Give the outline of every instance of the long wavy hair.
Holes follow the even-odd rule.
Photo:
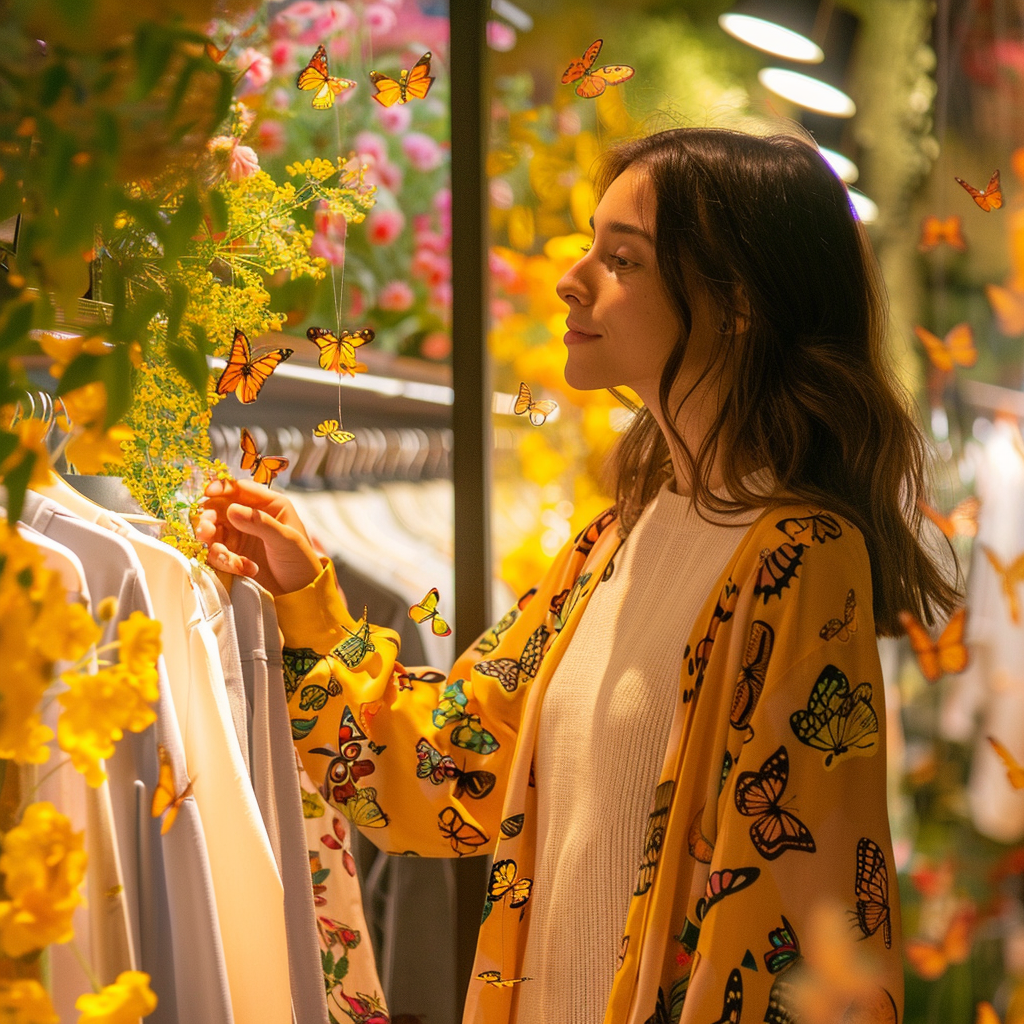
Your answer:
[[[875,628],[882,636],[902,633],[898,613],[906,609],[931,625],[959,604],[960,571],[950,547],[956,581],[921,540],[919,500],[926,492],[926,444],[910,399],[886,359],[888,305],[877,264],[844,185],[810,144],[791,135],[755,136],[726,129],[678,128],[625,143],[606,153],[597,177],[598,195],[631,164],[645,169],[656,201],[655,242],[661,275],[683,327],[659,381],[662,415],[689,468],[696,509],[725,514],[798,499],[836,512],[861,529],[871,561]],[[673,470],[667,439],[648,409],[639,409],[612,456],[620,528],[627,532]],[[721,320],[721,347],[699,381],[682,397],[673,392],[693,322],[691,288],[702,287]],[[703,381],[721,374],[723,399],[716,421],[696,452],[690,450],[675,426],[683,403]],[[743,482],[747,472],[769,468],[775,485],[768,497]],[[713,493],[709,481],[719,451],[730,501]]]

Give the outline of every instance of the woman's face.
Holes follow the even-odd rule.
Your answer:
[[[600,201],[592,219],[594,238],[592,246],[558,283],[556,292],[569,307],[564,340],[567,347],[566,382],[576,389],[587,390],[621,386],[631,387],[645,401],[656,395],[662,370],[684,328],[664,286],[656,260],[654,243],[656,200],[646,172],[642,167],[630,166],[612,182]]]

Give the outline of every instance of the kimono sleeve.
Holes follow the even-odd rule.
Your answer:
[[[903,1018],[903,973],[898,890],[887,815],[884,693],[871,608],[870,565],[861,535],[848,525],[844,537],[806,548],[799,581],[770,600],[758,601],[743,633],[750,640],[734,703],[717,812],[717,832],[705,897],[696,905],[700,919],[695,961],[681,1019],[683,1024],[739,1019],[777,1023],[815,1020],[901,1022]],[[743,673],[760,658],[768,658],[761,691],[757,672]]]
[[[352,617],[336,585],[333,568],[328,561],[316,580],[303,590],[277,598],[276,605],[284,640],[285,679],[294,743],[304,767],[324,798],[334,805],[375,844],[387,853],[429,856],[461,856],[490,853],[496,840],[524,702],[553,632],[543,625],[550,601],[573,564],[573,546],[566,545],[541,583],[456,661],[451,673],[401,664],[398,634]]]

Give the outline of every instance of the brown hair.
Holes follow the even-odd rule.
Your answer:
[[[921,541],[918,499],[925,494],[926,441],[910,411],[911,403],[886,360],[887,303],[877,264],[844,186],[813,147],[789,134],[759,137],[724,129],[680,128],[622,144],[605,155],[597,181],[599,195],[631,164],[644,167],[656,198],[655,241],[660,272],[684,328],[659,381],[661,410],[689,467],[696,508],[725,513],[799,500],[839,513],[862,531],[871,563],[876,630],[884,636],[902,633],[897,613],[907,609],[929,624],[958,605],[961,596]],[[717,371],[730,370],[718,418],[697,451],[691,452],[674,426],[679,410],[696,386],[671,411],[668,404],[693,322],[691,287],[703,287],[723,321]],[[613,457],[618,515],[626,532],[672,472],[668,443],[651,412],[641,409],[620,441]],[[743,474],[763,466],[772,470],[776,486],[767,499],[743,484]],[[708,482],[721,444],[724,453],[722,473],[732,501],[714,495]]]

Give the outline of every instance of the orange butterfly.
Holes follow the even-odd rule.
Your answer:
[[[270,485],[279,473],[287,467],[289,463],[288,458],[277,456],[265,456],[261,455],[251,434],[245,427],[241,429],[241,446],[242,452],[241,469],[250,470],[254,482],[261,484]]]
[[[1008,288],[993,284],[985,285],[985,292],[997,321],[1001,334],[1012,337],[1024,333],[1024,293]]]
[[[228,39],[227,45],[222,49],[216,46],[211,40],[207,40],[205,44],[205,51],[211,60],[216,63],[220,63],[229,50],[234,41],[234,35]]]
[[[307,338],[319,347],[319,363],[322,369],[334,372],[339,372],[354,376],[358,372],[366,372],[366,366],[356,361],[356,348],[373,341],[376,334],[370,327],[354,333],[342,330],[339,335],[325,328],[311,327],[306,332]]]
[[[588,48],[582,58],[574,59],[563,74],[561,80],[563,85],[577,82],[575,92],[582,98],[594,98],[601,95],[608,85],[619,85],[635,76],[635,69],[626,65],[607,65],[595,69],[593,66],[603,45],[603,39],[597,39]]]
[[[955,177],[956,181],[969,193],[976,203],[983,211],[988,212],[994,209],[999,209],[1002,205],[1002,194],[1000,188],[1000,179],[998,168],[991,177],[986,189],[982,192],[972,186],[962,178]]]
[[[922,219],[921,228],[921,233],[918,245],[919,251],[924,252],[930,251],[943,242],[955,249],[962,252],[967,249],[967,244],[962,234],[962,217],[955,215],[943,220],[934,215],[929,215]]]
[[[306,67],[301,70],[296,80],[297,88],[305,91],[316,90],[312,100],[312,107],[317,110],[331,109],[335,102],[335,98],[347,89],[354,88],[357,83],[349,79],[331,76],[328,69],[327,55],[323,45],[319,45]]]
[[[942,976],[951,965],[964,963],[968,958],[970,953],[974,919],[975,915],[972,907],[960,911],[954,915],[941,942],[935,943],[920,939],[911,939],[907,941],[905,948],[906,957],[917,974],[927,980],[936,980]]]
[[[953,370],[954,366],[971,367],[975,365],[978,355],[973,339],[973,331],[967,322],[956,325],[948,332],[945,339],[941,339],[930,331],[918,325],[914,329],[916,335],[924,347],[932,363],[941,371],[948,372]]]
[[[255,402],[264,384],[279,364],[294,354],[292,349],[276,349],[254,358],[247,337],[240,329],[236,328],[231,352],[226,365],[217,383],[216,389],[218,394],[225,395],[234,392],[239,401],[246,404]]]
[[[951,539],[958,535],[968,537],[976,536],[978,528],[978,517],[981,505],[979,499],[972,496],[961,501],[948,515],[944,515],[921,500],[917,502],[921,512],[939,528],[947,538]]]
[[[1024,768],[1001,742],[991,736],[987,736],[988,741],[1002,761],[1007,771],[1007,776],[1010,783],[1016,790],[1024,789]]]
[[[416,63],[411,70],[402,70],[398,81],[378,71],[371,71],[369,75],[377,91],[372,98],[385,107],[408,102],[409,98],[423,99],[427,95],[434,80],[430,75],[432,54],[428,50]]]
[[[525,382],[521,382],[513,407],[515,415],[528,415],[531,425],[540,426],[544,424],[549,416],[558,408],[557,402],[550,400],[540,400],[534,401],[530,387]]]
[[[1002,1024],[992,1004],[986,1001],[978,1002],[976,1010],[975,1024]]]
[[[1015,625],[1020,623],[1020,605],[1016,590],[1017,585],[1024,581],[1024,553],[1017,556],[1009,566],[1005,565],[998,556],[988,546],[982,545],[982,549],[990,564],[999,576],[1004,595],[1006,599],[1010,618]]]
[[[161,827],[161,835],[168,833],[174,823],[181,805],[192,793],[195,779],[190,780],[180,795],[175,793],[174,772],[169,755],[162,744],[158,744],[159,770],[158,783],[153,793],[151,804],[151,817],[156,818],[164,815]]]
[[[937,640],[933,640],[927,630],[913,615],[905,611],[900,613],[900,621],[906,631],[922,672],[929,683],[934,683],[944,674],[962,672],[967,666],[969,658],[968,651],[963,641],[966,621],[966,608],[962,608],[953,615]]]

